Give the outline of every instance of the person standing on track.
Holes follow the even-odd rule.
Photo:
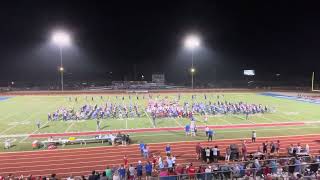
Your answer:
[[[246,161],[247,159],[247,147],[245,139],[242,144],[242,161]]]
[[[198,161],[201,157],[201,151],[202,149],[200,143],[197,143],[196,147],[196,151],[197,159]]]
[[[207,127],[206,125],[205,130],[206,137],[208,137],[209,130],[210,130],[208,126]]]
[[[265,154],[267,153],[268,145],[268,141],[266,141],[262,143],[263,151],[264,155]]]
[[[187,137],[190,133],[190,125],[188,123],[185,127],[185,133]]]
[[[208,134],[208,143],[210,139],[211,142],[212,141],[214,133],[213,130],[209,129]]]
[[[169,156],[170,156],[171,152],[171,149],[170,144],[167,144],[166,148],[165,146],[166,155]]]
[[[280,151],[280,141],[278,139],[276,145],[276,151],[278,155]]]
[[[142,157],[143,155],[143,151],[145,144],[141,141],[139,145],[139,147]]]
[[[124,163],[124,167],[127,168],[128,166],[128,159],[126,155],[125,155],[123,159]]]
[[[256,142],[256,138],[257,134],[256,136],[256,131],[252,131],[252,143]]]

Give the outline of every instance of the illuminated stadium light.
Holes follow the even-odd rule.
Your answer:
[[[191,35],[187,37],[184,44],[186,45],[184,46],[190,49],[194,49],[200,46],[200,38],[195,35]]]
[[[70,35],[66,32],[62,31],[55,31],[52,36],[52,42],[59,47],[60,53],[60,67],[59,69],[61,73],[61,91],[65,90],[64,89],[64,85],[63,74],[64,76],[63,70],[64,72],[63,63],[63,58],[62,51],[63,47],[66,47],[71,45],[71,39]]]
[[[63,47],[68,46],[71,44],[71,38],[69,34],[65,32],[61,31],[56,31],[58,32],[53,33],[52,38],[52,42],[59,46],[59,47]]]
[[[194,71],[195,73],[194,64],[194,50],[200,46],[200,38],[196,35],[191,35],[187,36],[184,42],[184,46],[188,49],[192,50],[191,51],[192,56],[191,57],[192,63],[190,71],[191,71],[191,86],[193,90],[194,86]]]

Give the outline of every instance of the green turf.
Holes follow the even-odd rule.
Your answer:
[[[106,99],[107,101],[122,103],[122,95],[113,95],[103,95],[103,100],[100,99],[100,95],[94,96],[94,102],[91,101],[91,94],[86,101],[85,95],[82,96],[17,96],[0,102],[0,135],[2,138],[2,142],[7,135],[25,134],[48,133],[79,132],[96,130],[96,123],[94,120],[72,121],[65,122],[61,121],[55,122],[47,122],[47,113],[55,111],[60,107],[69,107],[78,110],[83,104],[100,105],[105,104]],[[245,102],[266,105],[274,111],[274,112],[250,116],[247,121],[244,115],[223,115],[209,116],[208,123],[210,125],[254,124],[263,123],[292,122],[316,122],[320,120],[319,105],[309,103],[264,96],[254,93],[225,93],[223,98],[221,95],[219,101],[238,102],[240,101]],[[101,127],[105,130],[143,128],[152,128],[151,118],[144,113],[140,118],[106,119],[102,121]],[[184,126],[190,121],[186,118],[178,119],[168,118],[163,119],[157,119],[157,127],[178,127]],[[150,142],[188,140],[183,136],[179,136],[179,133],[168,132],[153,138],[150,141],[147,137],[146,141]],[[138,101],[135,95],[131,95],[132,99],[129,100],[128,95],[124,95],[125,99],[124,103],[129,104],[130,102],[138,104],[141,110],[146,107],[147,101],[147,94],[143,100],[141,93]],[[320,132],[318,125],[313,128],[307,126],[303,127],[299,127],[299,131],[293,131],[301,133]],[[245,137],[248,133],[249,131],[228,132],[225,137],[233,138],[234,137]],[[262,135],[284,135],[290,133],[282,128],[278,131],[264,131]],[[177,98],[177,94],[162,94],[158,95],[153,95],[153,99],[166,97],[173,100]],[[180,103],[191,102],[191,94],[181,94],[181,98]],[[218,101],[216,93],[207,93],[207,101],[215,102]],[[202,116],[196,115],[197,125],[204,125]],[[194,101],[205,102],[203,94],[197,94],[197,99]],[[40,120],[43,127],[38,131],[35,121]],[[137,140],[148,134],[144,132],[141,136],[133,137]],[[78,102],[73,101],[75,97],[78,97]],[[69,102],[69,97],[73,98],[72,102]]]

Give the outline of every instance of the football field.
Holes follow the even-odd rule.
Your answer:
[[[107,102],[117,104],[136,104],[141,112],[140,117],[102,118],[100,128],[101,131],[117,130],[126,130],[146,128],[154,129],[176,127],[184,128],[186,124],[190,123],[190,118],[156,118],[156,127],[153,126],[151,115],[146,110],[149,99],[149,94],[102,94],[100,95],[50,95],[46,96],[42,95],[13,96],[0,98],[0,132],[1,142],[8,138],[16,138],[17,142],[24,143],[29,141],[28,137],[33,135],[52,133],[89,132],[97,131],[97,125],[96,120],[92,119],[82,120],[67,120],[47,121],[48,113],[52,113],[60,108],[65,108],[79,110],[83,105],[102,106]],[[169,101],[177,101],[182,107],[184,103],[210,103],[222,102],[260,104],[268,107],[268,112],[262,113],[250,114],[248,118],[243,114],[234,114],[230,113],[224,114],[208,115],[208,120],[206,124],[204,121],[204,116],[199,114],[195,114],[196,125],[200,127],[205,125],[218,126],[227,126],[223,129],[217,129],[217,138],[231,138],[248,137],[253,129],[260,131],[259,135],[268,136],[298,134],[307,134],[318,133],[320,129],[318,125],[320,121],[319,104],[297,101],[293,99],[287,99],[269,96],[258,93],[193,93],[197,97],[192,99],[192,93],[181,93],[179,102],[177,93],[161,93],[159,94],[152,94],[152,100],[158,100],[165,99]],[[182,130],[178,131],[141,132],[132,133],[132,137],[136,138],[137,140],[142,139],[148,142],[190,140],[188,137],[184,137]],[[294,125],[285,127],[277,126],[278,123],[305,123],[302,125]],[[238,130],[232,127],[251,124],[252,126]],[[270,127],[259,126],[259,124],[275,124]],[[37,121],[41,122],[41,128],[38,130]],[[201,135],[193,140],[201,139]]]

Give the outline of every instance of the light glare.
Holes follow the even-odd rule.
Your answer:
[[[71,39],[69,34],[65,32],[59,31],[57,32],[55,32],[52,37],[52,39],[53,43],[54,43],[59,46],[61,47],[68,46],[71,44]]]
[[[185,46],[188,48],[193,49],[200,46],[200,41],[199,37],[198,37],[194,35],[191,35],[187,37],[185,41]]]

